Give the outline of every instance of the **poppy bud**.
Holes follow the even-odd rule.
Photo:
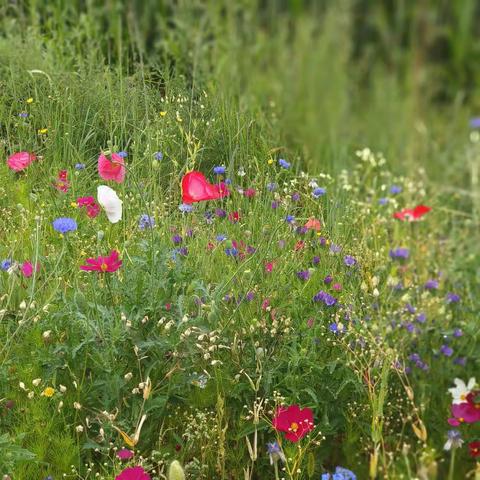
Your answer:
[[[185,480],[185,474],[183,468],[180,463],[176,460],[174,460],[170,465],[168,472],[168,480]]]

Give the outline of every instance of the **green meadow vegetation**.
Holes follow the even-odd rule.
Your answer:
[[[480,53],[478,1],[258,0],[28,1],[0,0],[0,415],[0,475],[6,480],[82,479],[154,480],[459,479],[480,479],[480,390],[474,379],[479,368],[480,198]],[[191,171],[203,173],[217,197],[189,204],[184,179]],[[102,160],[115,173],[120,162],[124,179],[103,173]],[[109,186],[107,202],[96,188]],[[111,216],[122,201],[119,221]],[[430,207],[417,215],[415,206]],[[11,157],[29,151],[32,157]]]

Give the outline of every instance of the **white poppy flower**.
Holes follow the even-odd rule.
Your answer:
[[[452,404],[458,404],[466,402],[466,398],[468,394],[472,391],[476,384],[475,378],[470,378],[467,385],[463,380],[455,377],[454,382],[456,386],[447,390],[452,394],[453,399]]]
[[[111,223],[116,223],[121,220],[122,214],[122,202],[115,191],[111,188],[104,185],[99,185],[97,191],[97,198],[98,202],[105,212],[108,218]]]

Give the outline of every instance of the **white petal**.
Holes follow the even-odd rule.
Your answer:
[[[97,191],[97,198],[98,202],[105,212],[108,218],[111,223],[116,223],[121,220],[122,214],[122,202],[115,191],[111,188],[104,185],[99,185]]]

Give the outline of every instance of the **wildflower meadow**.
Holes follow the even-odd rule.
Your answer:
[[[480,117],[478,10],[476,2],[405,2],[391,8],[383,1],[125,1],[19,2],[7,0],[0,4],[0,449],[0,477],[4,480],[375,480],[480,480],[480,354],[479,339],[480,249]]]

